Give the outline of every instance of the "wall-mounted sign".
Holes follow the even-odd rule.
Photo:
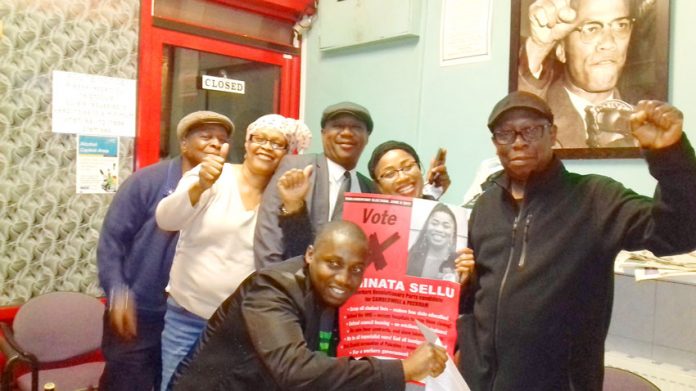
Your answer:
[[[230,93],[245,94],[245,82],[243,81],[206,75],[202,75],[201,81],[201,85],[202,89],[219,91],[224,92]]]
[[[113,137],[91,136],[78,134],[77,139],[76,182],[76,192],[84,194],[87,193],[116,193],[119,183],[119,177],[118,173],[119,161],[118,155],[119,149],[119,137]]]
[[[445,66],[484,61],[490,60],[491,54],[491,36],[492,0],[445,0],[442,5],[441,22],[440,53],[440,65]]]
[[[53,71],[52,118],[52,131],[58,133],[90,134],[95,135],[135,137],[135,117],[136,87],[135,80],[61,71]]]

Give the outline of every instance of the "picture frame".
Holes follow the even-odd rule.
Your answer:
[[[525,43],[530,34],[529,8],[536,0],[511,0],[510,66],[509,71],[509,91],[524,90],[536,93],[546,99],[554,113],[554,121],[558,128],[557,135],[558,143],[553,147],[557,157],[574,159],[635,158],[640,156],[640,149],[630,134],[627,120],[631,106],[623,105],[622,100],[632,105],[643,99],[653,99],[667,101],[669,83],[669,46],[670,0],[585,0],[590,1],[625,1],[629,4],[632,27],[629,38],[624,39],[625,60],[621,68],[620,62],[621,55],[612,60],[619,64],[614,83],[614,98],[620,98],[619,103],[609,102],[585,109],[585,118],[581,118],[580,111],[572,105],[565,86],[574,76],[572,70],[565,76],[566,67],[570,68],[572,61],[570,49],[554,47],[545,58],[541,73],[535,78],[529,69]],[[609,30],[609,19],[605,18],[600,25],[604,37],[611,36],[610,41],[618,39],[616,33]],[[576,44],[580,39],[581,29],[577,27],[569,33],[566,45]],[[578,64],[582,60],[575,53]],[[580,21],[579,26],[591,20]]]

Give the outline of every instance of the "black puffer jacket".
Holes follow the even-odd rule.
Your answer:
[[[650,172],[658,181],[654,199],[636,194],[610,178],[594,175],[581,175],[568,172],[556,157],[547,170],[530,179],[523,204],[518,207],[507,189],[509,181],[505,174],[499,174],[490,188],[478,199],[471,216],[469,243],[476,255],[476,279],[459,325],[460,348],[462,352],[461,369],[472,390],[602,390],[604,344],[610,321],[613,297],[613,261],[620,250],[648,249],[659,255],[692,251],[696,246],[696,158],[688,142],[684,136],[681,142],[663,150],[645,153]]]

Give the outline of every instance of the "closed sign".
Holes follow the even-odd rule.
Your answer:
[[[224,92],[241,94],[245,94],[245,82],[238,80],[203,75],[201,81],[201,85],[203,89],[210,90],[214,90]]]

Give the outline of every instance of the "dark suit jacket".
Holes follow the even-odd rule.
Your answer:
[[[577,112],[571,102],[570,98],[561,81],[556,79],[550,86],[547,93],[546,100],[554,115],[554,122],[557,127],[557,146],[561,148],[588,148],[585,121]]]
[[[356,360],[348,357],[338,358],[329,357],[318,351],[321,313],[338,310],[325,306],[315,294],[302,257],[297,257],[251,275],[218,309],[209,322],[195,354],[183,362],[177,370],[173,386],[174,391],[251,390],[256,391],[307,390],[336,391],[340,390],[389,391],[403,390],[405,386],[401,360],[382,360],[371,358]]]
[[[255,265],[257,270],[274,263],[280,262],[286,257],[285,242],[292,239],[285,238],[279,222],[279,214],[281,201],[277,187],[278,179],[287,171],[294,168],[302,169],[310,164],[314,164],[314,171],[310,179],[310,188],[305,199],[305,203],[311,225],[311,239],[318,229],[329,221],[329,177],[326,157],[322,154],[309,154],[305,155],[287,155],[282,161],[266,188],[259,209],[254,240]],[[370,179],[358,173],[361,192],[372,193],[376,192],[374,185]]]

